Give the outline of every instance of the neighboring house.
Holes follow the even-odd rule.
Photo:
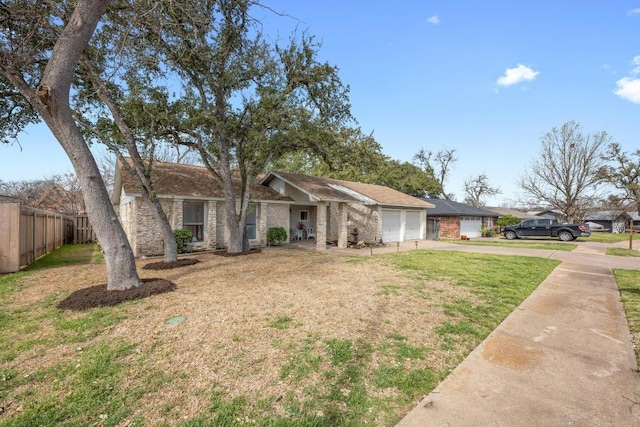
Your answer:
[[[552,209],[541,211],[531,211],[526,213],[533,215],[537,218],[553,219],[560,223],[565,223],[567,220],[566,216],[562,212],[558,210]]]
[[[267,230],[272,227],[283,227],[290,234],[300,226],[305,229],[301,236],[305,239],[315,234],[316,247],[320,250],[326,249],[327,241],[334,242],[340,247],[346,247],[348,242],[356,239],[368,242],[392,242],[425,238],[426,230],[426,213],[431,204],[387,187],[287,173],[272,172],[257,179],[252,188],[252,209],[248,216],[246,230],[252,246],[265,246]],[[198,245],[207,248],[222,248],[227,246],[229,237],[226,221],[224,194],[207,169],[199,166],[156,162],[154,179],[156,191],[173,229],[186,229],[193,232]],[[136,256],[158,254],[162,253],[161,233],[152,216],[148,202],[141,197],[136,182],[119,166],[115,175],[114,203],[119,209],[120,218]]]
[[[482,228],[493,229],[496,227],[496,221],[500,214],[487,209],[479,208],[466,204],[442,199],[437,199],[425,198],[424,200],[434,205],[434,209],[429,209],[430,217],[440,217],[440,237],[445,238],[458,238],[462,235],[469,237],[480,237]]]
[[[635,225],[637,225],[640,218],[637,212],[628,212],[611,210],[609,211],[599,211],[591,213],[586,216],[586,221],[592,223],[598,224],[604,227],[604,231],[609,231],[613,233],[623,233],[630,228],[630,223],[632,219]]]
[[[522,221],[528,219],[534,219],[539,218],[534,215],[525,212],[520,210],[508,208],[496,207],[486,207],[485,205],[484,209],[497,213],[501,217],[508,215],[510,215],[519,219]]]

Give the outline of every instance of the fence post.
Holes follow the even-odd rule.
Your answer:
[[[32,259],[31,263],[37,259],[37,213],[34,209],[32,217],[32,240],[33,244],[32,249]]]

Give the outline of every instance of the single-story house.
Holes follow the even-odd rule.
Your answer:
[[[501,217],[508,215],[515,217],[523,221],[527,219],[537,219],[538,217],[521,210],[509,208],[495,207],[489,207],[485,206],[484,209],[497,213]]]
[[[587,222],[598,224],[604,228],[604,231],[609,231],[613,233],[623,233],[630,228],[630,224],[633,219],[634,225],[639,225],[640,217],[637,212],[628,212],[612,210],[600,211],[589,213],[586,217]]]
[[[425,239],[427,210],[432,204],[384,186],[280,172],[271,172],[258,178],[252,186],[251,210],[247,218],[246,231],[252,246],[266,246],[267,230],[272,227],[282,227],[290,234],[304,239],[315,238],[317,250],[325,250],[328,242],[334,242],[340,247],[346,247],[349,241],[391,242]],[[157,194],[173,229],[186,229],[193,232],[197,245],[207,248],[223,248],[227,246],[229,237],[223,191],[205,167],[172,163],[156,162],[154,166],[154,181]],[[120,166],[115,169],[114,204],[118,209],[121,221],[136,256],[162,254],[162,237],[151,213],[149,202],[142,197],[135,180]]]
[[[537,218],[552,219],[560,223],[564,223],[567,221],[567,217],[560,211],[556,209],[549,209],[541,211],[529,211],[528,214],[533,215]]]
[[[442,199],[422,198],[436,207],[429,209],[429,213],[430,217],[440,217],[440,237],[445,238],[459,238],[463,235],[470,237],[480,237],[483,228],[487,229],[494,230],[496,226],[496,221],[499,216],[498,213],[482,208],[477,208],[468,204]]]

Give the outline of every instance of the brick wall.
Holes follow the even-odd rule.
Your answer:
[[[442,216],[440,220],[440,237],[445,238],[454,238],[456,239],[460,237],[460,217],[456,216]]]

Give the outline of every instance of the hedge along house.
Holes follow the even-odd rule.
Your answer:
[[[339,247],[346,247],[349,240],[357,238],[352,233],[357,227],[359,240],[391,242],[424,238],[426,230],[426,210],[431,204],[387,187],[294,174],[273,172],[259,178],[252,187],[252,208],[247,220],[246,231],[252,246],[265,246],[267,230],[273,227],[282,227],[289,233],[302,222],[306,230],[314,229],[317,250],[326,250],[327,240],[336,242]],[[223,248],[227,246],[229,235],[226,222],[225,200],[222,190],[205,167],[171,163],[156,162],[153,177],[157,194],[173,229],[186,229],[194,233],[195,245],[204,249]],[[114,204],[119,211],[120,219],[136,256],[161,254],[164,250],[161,233],[152,215],[148,201],[141,196],[137,183],[119,164],[116,170],[114,188]]]
[[[466,204],[442,199],[432,199],[424,199],[435,206],[430,212],[431,216],[440,218],[440,237],[445,238],[459,238],[463,235],[469,237],[477,237],[481,236],[483,228],[493,230],[497,219],[500,215],[498,213]]]
[[[336,243],[338,247],[345,248],[349,241],[380,242],[386,243],[425,239],[427,210],[434,206],[427,202],[390,188],[383,186],[282,172],[269,172],[260,183],[275,189],[280,194],[294,200],[290,207],[290,228],[293,230],[300,225],[306,228],[314,228],[316,232],[316,249],[325,250],[327,241]]]

